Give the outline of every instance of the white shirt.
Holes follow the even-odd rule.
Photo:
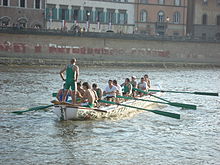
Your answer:
[[[141,81],[138,85],[139,89],[144,89],[142,88],[147,89],[147,84],[144,80],[143,84]]]
[[[120,96],[122,96],[122,88],[118,83],[116,87],[118,91]]]
[[[107,92],[113,92],[114,91],[116,93],[112,94],[106,94],[106,96],[111,96],[109,97],[113,96],[116,97],[117,86],[116,88],[116,86],[112,86],[112,88],[109,87],[109,85],[105,88],[105,92],[109,93]]]

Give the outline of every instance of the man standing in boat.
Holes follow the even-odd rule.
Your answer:
[[[64,97],[62,98],[62,102],[64,102],[66,98],[67,92],[70,88],[71,86],[72,93],[71,91],[72,103],[75,104],[76,104],[76,95],[77,91],[76,84],[78,80],[79,74],[79,68],[76,64],[76,60],[74,57],[72,60],[71,58],[70,64],[66,65],[60,72],[60,75],[63,81],[65,81],[64,93]],[[66,72],[66,79],[64,79],[64,77],[63,73]]]

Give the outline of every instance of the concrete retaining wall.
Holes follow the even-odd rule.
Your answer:
[[[210,64],[216,66],[220,66],[220,43],[190,42],[171,41],[149,40],[128,40],[108,38],[96,38],[88,37],[66,36],[38,35],[24,34],[14,34],[0,33],[0,64],[14,63],[25,64],[31,63],[36,64],[55,64],[64,63],[73,57],[77,58],[80,64],[97,65],[125,65],[129,63],[129,65],[147,65],[151,63],[155,65],[156,63],[164,65],[165,64],[171,64],[175,66],[177,64],[184,65],[199,64],[197,65],[206,64]]]

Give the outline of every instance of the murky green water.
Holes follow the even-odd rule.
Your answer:
[[[177,120],[147,112],[139,113],[131,117],[118,119],[117,118],[94,121],[70,121],[62,122],[58,121],[56,116],[51,112],[52,108],[44,111],[40,111],[25,113],[21,115],[12,114],[11,112],[17,110],[24,110],[30,107],[49,104],[52,99],[51,93],[56,91],[63,86],[58,73],[60,68],[29,68],[0,66],[0,105],[0,138],[1,142],[0,149],[0,157],[1,164],[95,164],[100,165],[107,164],[111,165],[122,164],[130,165],[137,164],[220,164],[220,97],[192,95],[188,94],[175,94],[167,93],[164,98],[182,103],[198,104],[198,110],[181,110],[180,108],[168,106],[156,106],[155,109],[177,113],[181,114],[181,119]],[[80,80],[98,83],[100,87],[104,88],[108,79],[117,79],[121,84],[127,76],[135,75],[139,78],[146,73],[150,76],[153,84],[160,84],[166,90],[220,92],[220,69],[183,69],[129,68],[125,69],[109,68],[80,68]]]

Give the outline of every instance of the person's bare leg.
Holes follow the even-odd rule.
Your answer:
[[[72,103],[75,104],[76,104],[76,91],[75,90],[71,92],[73,93],[71,94],[72,98]]]
[[[64,90],[64,93],[62,99],[62,101],[63,103],[66,99],[68,90]]]

